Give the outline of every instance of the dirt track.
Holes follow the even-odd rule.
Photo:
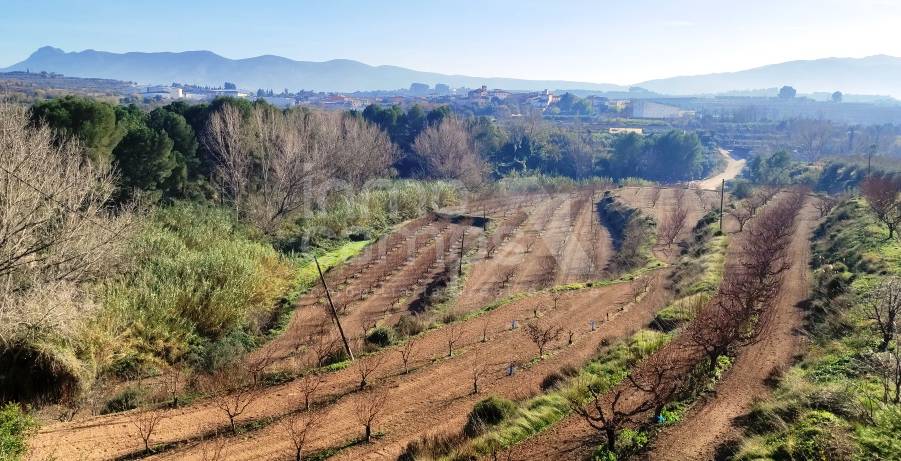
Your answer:
[[[695,407],[681,423],[668,429],[656,438],[652,449],[645,459],[652,460],[711,460],[718,446],[739,433],[732,423],[735,418],[748,412],[754,400],[769,393],[770,389],[765,383],[773,370],[791,363],[793,358],[800,350],[801,338],[796,331],[802,326],[803,314],[797,305],[808,297],[810,283],[808,266],[809,258],[809,239],[816,222],[816,212],[809,203],[802,212],[790,251],[792,265],[776,304],[777,310],[775,317],[759,343],[742,351],[726,376],[718,386],[715,394]]]

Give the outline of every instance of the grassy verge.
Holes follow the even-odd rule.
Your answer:
[[[901,242],[887,239],[887,232],[880,226],[860,199],[852,199],[835,208],[816,232],[813,247],[815,276],[813,294],[809,304],[810,346],[800,362],[775,378],[777,384],[772,398],[756,404],[743,421],[744,439],[723,448],[740,460],[787,459],[899,459],[901,450],[901,405],[884,396],[880,371],[887,370],[879,359],[888,353],[877,351],[880,340],[869,317],[866,296],[888,277],[901,274]],[[897,337],[887,349],[896,347]]]

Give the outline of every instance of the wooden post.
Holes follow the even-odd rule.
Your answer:
[[[346,351],[351,361],[355,360],[351,349],[339,319],[338,314],[330,296],[330,292],[325,280],[316,256],[314,254],[314,260],[322,285],[323,285],[332,314],[337,326]]]
[[[462,276],[462,267],[464,254],[465,232],[465,228],[461,236],[461,245],[459,259],[458,272],[458,276]]]
[[[722,182],[721,188],[721,192],[720,215],[719,220],[720,232],[724,233],[723,224],[724,203],[725,183],[725,179],[723,179]]]

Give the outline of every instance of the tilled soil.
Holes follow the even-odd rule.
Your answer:
[[[800,347],[800,337],[796,330],[802,325],[803,315],[797,305],[807,297],[809,284],[809,238],[815,223],[815,211],[809,203],[801,212],[790,250],[791,266],[776,303],[776,316],[759,342],[742,350],[725,378],[718,384],[715,394],[692,409],[683,422],[664,431],[656,438],[650,451],[641,457],[650,460],[713,460],[715,452],[720,445],[739,433],[732,423],[735,418],[746,413],[755,399],[765,395],[769,392],[766,382],[775,368],[790,364]],[[585,459],[604,439],[579,416],[572,415],[545,431],[511,448],[503,455],[516,460],[546,459],[576,460]],[[737,239],[733,239],[729,249],[735,248]]]

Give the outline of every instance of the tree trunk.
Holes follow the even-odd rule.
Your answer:
[[[371,425],[367,424],[366,426],[365,424],[365,433],[364,437],[366,442],[371,442]]]
[[[301,448],[297,448],[296,452],[295,461],[302,461],[302,450]]]
[[[607,440],[606,444],[608,451],[611,453],[615,453],[616,443],[616,433],[615,428],[609,427],[605,429]]]

